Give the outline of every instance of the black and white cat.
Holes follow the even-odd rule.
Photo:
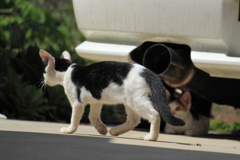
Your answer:
[[[156,141],[159,135],[160,116],[168,123],[175,126],[181,126],[185,124],[185,122],[173,116],[167,103],[165,89],[160,79],[152,72],[142,66],[137,64],[106,61],[93,64],[88,66],[84,66],[73,63],[72,64],[70,54],[66,51],[63,52],[61,58],[54,58],[47,52],[41,49],[39,53],[44,64],[46,65],[44,77],[45,78],[44,83],[50,86],[58,85],[62,85],[71,104],[72,110],[71,122],[69,126],[61,128],[60,132],[65,133],[72,133],[76,131],[84,111],[85,105],[90,104],[90,108],[89,119],[92,124],[100,134],[106,135],[108,131],[107,128],[100,119],[100,115],[102,104],[124,104],[126,109],[127,117],[127,121],[123,124],[113,128],[109,132],[112,136],[117,136],[126,132],[136,127],[140,122],[141,117],[148,120],[151,124],[150,131],[144,138],[144,140]]]

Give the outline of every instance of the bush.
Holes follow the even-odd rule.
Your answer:
[[[218,132],[222,133],[226,133],[229,132],[227,133],[238,132],[240,129],[240,122],[228,123],[221,121],[217,119],[215,119],[210,122],[210,126],[209,130]]]
[[[76,26],[72,8],[72,4],[67,4],[61,7],[61,13],[57,8],[50,11],[35,6],[43,4],[43,1],[38,2],[38,4],[34,4],[33,2],[21,0],[2,0],[0,8],[0,62],[0,113],[5,114],[8,118],[17,119],[52,121],[57,121],[62,120],[69,121],[71,112],[70,106],[62,88],[59,88],[58,93],[47,87],[44,92],[41,88],[42,75],[44,70],[44,67],[38,54],[40,48],[49,51],[54,56],[59,57],[64,50],[67,50],[71,53],[75,53],[74,49],[84,38],[78,30]],[[72,57],[75,62],[82,64],[90,63],[89,61],[85,60],[74,54]],[[47,1],[49,4],[51,1]]]

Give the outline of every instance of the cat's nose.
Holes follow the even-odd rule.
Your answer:
[[[175,115],[175,112],[172,112],[173,115]]]

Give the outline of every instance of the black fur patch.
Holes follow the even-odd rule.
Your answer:
[[[68,60],[64,59],[55,58],[55,70],[60,71],[58,72],[62,72],[66,71],[71,64],[72,63]]]
[[[103,89],[107,88],[110,83],[115,83],[120,86],[123,84],[123,81],[127,76],[132,67],[132,64],[128,63],[124,63],[108,61],[103,61],[105,62],[101,62],[90,65],[89,66],[73,65],[72,77],[71,77],[73,82],[79,89],[84,86],[92,95],[93,97],[97,99],[101,99],[101,94]]]
[[[80,104],[81,102],[81,97],[80,99],[81,92],[80,88],[77,87],[76,91],[77,93],[77,98],[79,102]]]

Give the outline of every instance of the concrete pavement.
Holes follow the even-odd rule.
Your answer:
[[[0,120],[0,160],[22,159],[28,159],[25,155],[31,155],[36,159],[49,159],[46,157],[51,157],[50,160],[58,159],[66,156],[71,159],[102,159],[109,158],[117,160],[120,159],[159,159],[165,157],[166,159],[194,159],[194,160],[206,158],[217,159],[227,159],[231,160],[240,158],[240,136],[228,135],[210,135],[203,137],[189,137],[181,135],[169,135],[160,133],[160,135],[157,142],[151,142],[142,140],[142,137],[148,133],[134,130],[114,138],[108,134],[105,136],[101,135],[95,130],[93,126],[85,125],[79,125],[78,129],[74,134],[68,135],[61,134],[59,131],[61,127],[69,125],[67,124],[53,123],[10,120]],[[11,153],[12,152],[17,152],[17,154]]]

